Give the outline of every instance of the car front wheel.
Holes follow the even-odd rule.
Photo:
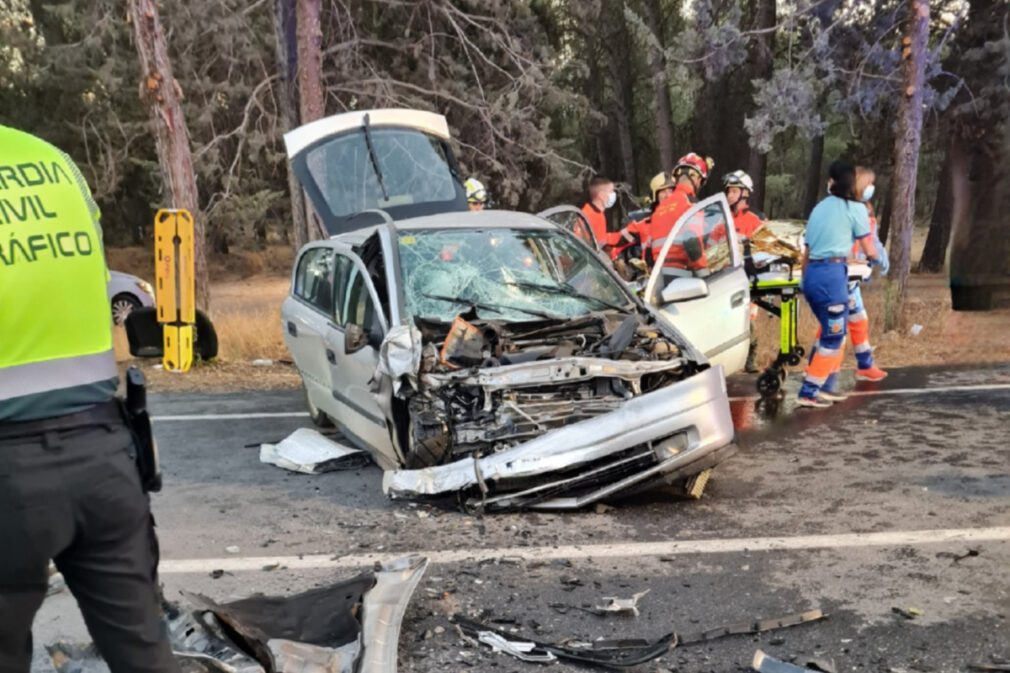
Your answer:
[[[116,325],[123,325],[126,319],[133,310],[142,307],[142,302],[135,296],[128,293],[121,293],[114,296],[111,302],[111,311],[113,320]]]

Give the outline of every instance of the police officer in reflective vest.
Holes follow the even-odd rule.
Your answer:
[[[113,673],[178,672],[160,615],[156,576],[158,551],[149,504],[135,461],[136,445],[115,395],[118,377],[113,351],[110,311],[106,291],[107,275],[96,206],[78,169],[69,158],[46,141],[0,125],[0,673],[29,673],[32,654],[31,624],[47,592],[49,560],[54,560],[80,607],[91,636]]]

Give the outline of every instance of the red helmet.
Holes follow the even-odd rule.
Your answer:
[[[702,182],[707,181],[710,171],[714,166],[714,161],[710,158],[701,156],[692,152],[680,158],[675,165],[673,172],[674,177],[679,177],[689,170],[693,170],[700,175]]]

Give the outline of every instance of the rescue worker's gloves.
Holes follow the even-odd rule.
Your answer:
[[[746,190],[748,194],[753,192],[754,186],[753,180],[744,170],[738,170],[727,174],[723,178],[723,185],[725,190],[731,187],[737,187],[741,189]]]
[[[869,257],[867,261],[869,266],[872,268],[884,265],[879,257]]]
[[[488,200],[487,192],[483,184],[475,178],[470,177],[464,182],[464,186],[466,194],[466,199],[468,203],[477,203],[486,204]]]
[[[693,171],[699,176],[701,185],[704,185],[708,178],[711,170],[715,165],[713,160],[708,157],[703,157],[693,152],[680,158],[677,162],[672,172],[675,179],[680,177]]]

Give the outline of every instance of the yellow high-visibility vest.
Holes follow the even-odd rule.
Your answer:
[[[116,369],[112,343],[112,329],[107,290],[107,273],[96,207],[78,169],[68,157],[44,140],[0,124],[0,421],[40,418],[71,413],[109,398],[115,389]]]

